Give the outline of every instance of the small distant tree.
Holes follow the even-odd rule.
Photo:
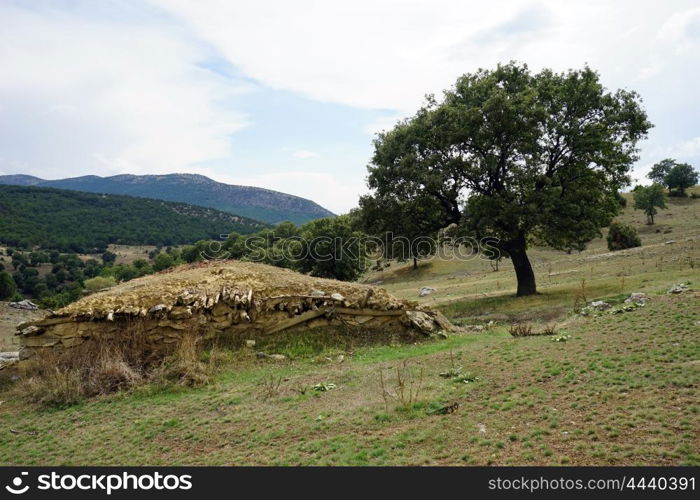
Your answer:
[[[160,271],[171,267],[175,265],[175,261],[172,256],[166,253],[161,253],[156,256],[153,266],[154,271]]]
[[[102,259],[104,264],[107,265],[113,264],[116,260],[117,255],[115,253],[108,251],[107,251],[102,254]]]
[[[633,195],[635,204],[634,205],[634,209],[643,210],[647,217],[647,224],[654,224],[654,217],[657,213],[656,208],[665,209],[667,196],[662,185],[655,183],[649,186],[637,186],[634,190]]]
[[[364,270],[366,263],[366,250],[364,234],[353,229],[350,216],[343,215],[332,218],[325,218],[312,221],[301,226],[301,243],[303,247],[299,249],[300,258],[296,259],[296,266],[299,271],[315,276],[350,281],[357,279]]]
[[[632,227],[622,223],[614,222],[610,225],[607,239],[608,249],[612,251],[636,247],[641,246],[641,241],[636,230]]]
[[[279,224],[274,228],[273,233],[276,238],[289,238],[294,237],[299,235],[299,229],[293,222],[286,221]]]
[[[677,164],[675,160],[670,158],[667,158],[653,165],[651,170],[648,174],[647,177],[656,183],[666,186],[666,177],[669,173]]]
[[[14,280],[10,274],[3,270],[0,274],[0,300],[6,300],[12,298],[15,294],[17,290],[17,286]]]
[[[677,196],[684,197],[686,196],[685,190],[688,188],[693,186],[698,183],[698,172],[695,171],[692,166],[686,163],[676,164],[670,171],[665,178],[667,187]]]
[[[353,223],[356,228],[377,238],[380,245],[381,257],[387,259],[396,259],[400,261],[412,260],[414,269],[418,269],[418,260],[433,254],[437,250],[436,245],[429,243],[435,241],[437,234],[435,228],[441,225],[442,211],[438,201],[429,195],[408,201],[389,193],[385,195],[366,195],[361,197],[359,201],[359,208],[351,212]]]

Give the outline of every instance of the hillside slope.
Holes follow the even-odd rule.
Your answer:
[[[169,245],[189,243],[202,239],[215,238],[233,232],[245,234],[261,230],[267,225],[254,220],[212,209],[179,203],[116,195],[104,195],[30,186],[0,186],[0,241],[11,246],[36,245],[63,251],[82,252],[103,248],[109,243],[132,244]]]
[[[320,218],[334,216],[331,212],[312,201],[296,196],[257,187],[231,185],[217,182],[207,177],[193,174],[145,175],[134,175],[127,174],[109,177],[87,176],[54,180],[46,180],[26,175],[12,175],[0,176],[0,184],[21,185],[29,185],[89,192],[126,195],[180,202],[207,207],[259,220],[273,224],[288,220],[298,224]]]

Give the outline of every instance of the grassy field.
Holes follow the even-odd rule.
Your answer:
[[[293,338],[271,339],[254,349],[289,355],[285,361],[259,360],[250,349],[233,353],[220,351],[214,357],[224,360],[207,386],[197,388],[145,386],[123,393],[91,399],[62,410],[27,404],[10,389],[0,393],[0,465],[108,464],[447,465],[503,464],[700,465],[700,314],[698,286],[700,282],[700,200],[672,200],[669,209],[660,213],[655,226],[643,226],[644,215],[629,209],[620,217],[640,229],[643,247],[609,254],[602,239],[592,243],[587,251],[569,255],[542,249],[532,250],[541,295],[520,299],[513,297],[515,282],[508,260],[494,273],[486,261],[432,261],[414,271],[404,264],[366,277],[367,281],[378,281],[396,295],[416,299],[421,286],[432,286],[438,291],[420,300],[441,309],[458,324],[492,326],[410,344],[366,345],[340,335],[328,340],[310,333]],[[646,292],[651,298],[646,306],[627,312],[588,317],[574,314],[577,297],[619,303],[632,292]],[[555,335],[514,338],[507,331],[512,322],[528,322],[537,331],[555,324]],[[690,291],[668,295],[668,289],[678,282],[690,282]]]

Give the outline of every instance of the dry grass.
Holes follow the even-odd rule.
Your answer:
[[[516,337],[538,336],[547,335],[554,335],[556,332],[556,325],[552,324],[545,325],[540,331],[534,331],[532,325],[528,324],[514,324],[510,326],[508,331],[511,336]]]
[[[147,383],[162,385],[173,384],[191,386],[206,384],[218,358],[210,354],[208,363],[201,362],[202,346],[201,335],[197,332],[185,332],[169,353],[155,352],[148,348],[138,323],[134,323],[118,338],[90,339],[71,349],[61,352],[48,349],[38,353],[22,366],[21,380],[13,389],[14,394],[30,402],[46,406],[65,407],[78,403],[87,398],[108,394]]]

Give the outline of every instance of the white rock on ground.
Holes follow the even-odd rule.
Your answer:
[[[590,307],[600,311],[609,309],[611,307],[610,304],[604,301],[595,301],[591,302]]]
[[[426,296],[436,291],[436,289],[431,287],[422,287],[419,292],[419,296],[422,297]]]
[[[37,310],[38,306],[32,302],[26,299],[18,302],[10,302],[8,305],[13,308],[19,309],[32,310]]]
[[[644,304],[652,299],[649,296],[644,293],[638,292],[634,292],[623,302],[627,303],[631,303]]]

